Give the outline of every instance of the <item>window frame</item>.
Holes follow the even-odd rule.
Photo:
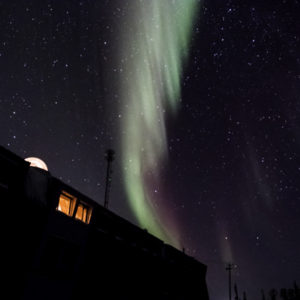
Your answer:
[[[59,194],[58,201],[56,208],[56,212],[57,211],[71,218],[81,222],[85,224],[90,224],[93,208],[93,206],[70,193],[65,190],[61,190]],[[70,201],[69,202],[69,212],[67,213],[59,209],[61,198],[62,196]],[[82,211],[80,216],[77,217],[78,209],[80,207],[82,207]]]
[[[56,211],[60,211],[59,212],[70,217],[73,217],[75,209],[76,209],[77,204],[78,200],[77,197],[76,197],[69,193],[64,190],[62,190],[59,195],[58,204],[56,208]],[[69,212],[67,213],[60,209],[59,208],[62,195],[65,198],[69,199]]]
[[[82,223],[89,224],[91,219],[92,211],[93,210],[92,206],[83,201],[79,199],[78,200],[75,207],[73,216],[75,220],[81,221]],[[78,218],[76,217],[78,210],[79,205],[80,207],[81,205],[83,209],[82,212],[82,219],[78,217]],[[84,215],[84,211],[86,208],[86,213],[85,220],[83,219]]]

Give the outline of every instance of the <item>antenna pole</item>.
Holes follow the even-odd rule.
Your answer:
[[[237,285],[235,282],[234,286],[235,298],[233,299],[237,300],[241,300],[239,298]]]
[[[226,267],[226,271],[228,271],[229,278],[228,276],[229,283],[228,281],[229,287],[229,300],[231,300],[231,271],[234,266],[234,264],[228,263]]]
[[[104,153],[106,153],[105,157],[107,161],[107,165],[106,180],[105,194],[104,203],[104,207],[107,208],[108,208],[109,200],[109,195],[111,183],[112,177],[111,179],[112,169],[112,162],[114,159],[114,154],[115,154],[114,150],[110,149],[109,149]]]

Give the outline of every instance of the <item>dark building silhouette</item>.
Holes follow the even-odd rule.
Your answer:
[[[300,300],[300,290],[298,286],[296,281],[295,281],[292,288],[282,288],[277,290],[273,288],[274,289],[271,289],[269,293],[270,297],[269,298],[270,300],[275,299],[277,299],[276,296],[278,296],[278,299],[286,300]],[[264,298],[263,300],[265,300]]]
[[[0,194],[2,206],[2,267],[1,292],[8,299],[57,299],[153,299],[209,299],[205,280],[206,266],[200,263],[193,258],[162,242],[162,241],[113,213],[54,177],[48,172],[38,168],[30,167],[28,162],[0,146]]]

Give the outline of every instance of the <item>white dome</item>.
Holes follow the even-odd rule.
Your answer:
[[[34,157],[28,157],[30,158],[26,158],[25,161],[29,162],[31,167],[35,167],[48,171],[48,168],[45,162],[38,158]]]

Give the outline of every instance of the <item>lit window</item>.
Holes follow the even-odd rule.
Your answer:
[[[76,197],[75,197],[64,191],[62,191],[61,195],[60,193],[59,201],[58,205],[57,210],[60,211],[65,214],[72,217],[73,215],[76,203]]]
[[[89,224],[90,222],[92,212],[92,208],[87,205],[86,203],[80,202],[77,207],[76,213],[75,216],[76,219],[80,220],[85,223]]]

